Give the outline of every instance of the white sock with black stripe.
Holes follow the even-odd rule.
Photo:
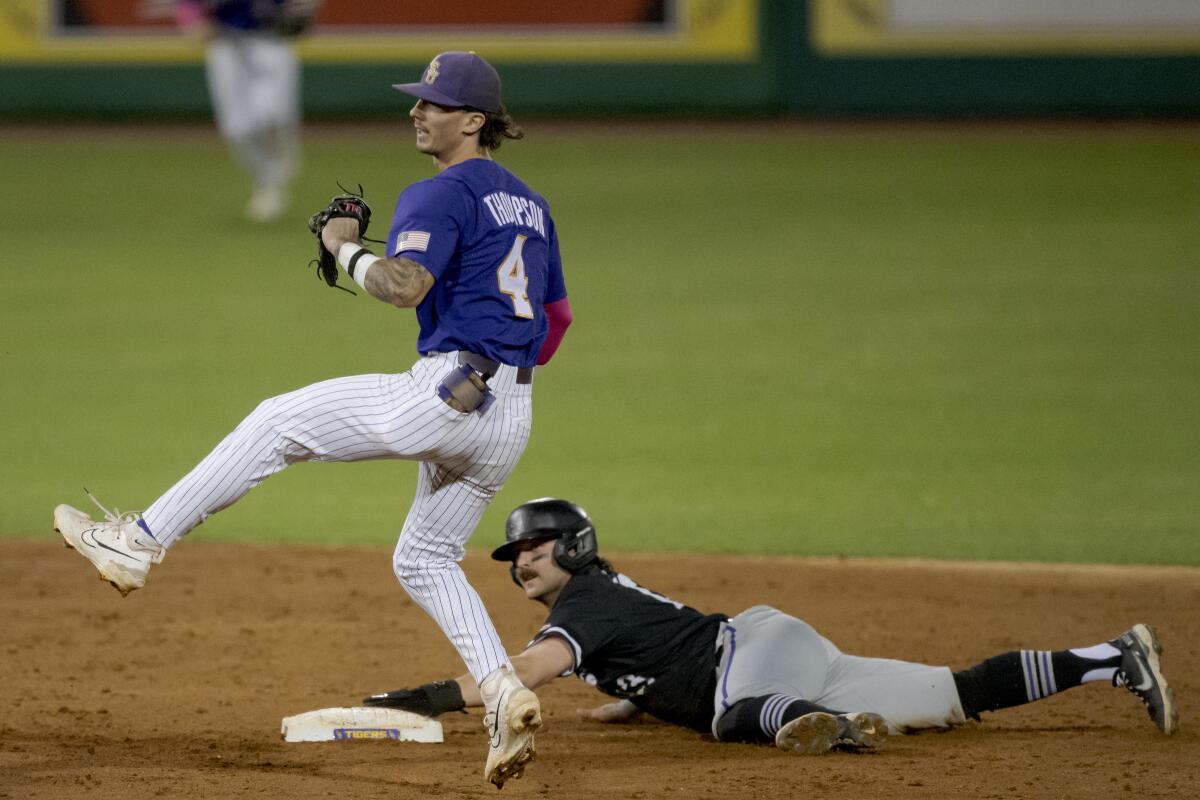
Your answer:
[[[1110,665],[1087,669],[1079,678],[1080,683],[1099,681],[1111,683],[1119,666],[1121,652],[1113,645],[1108,642],[1090,647],[1074,649],[1067,651],[1076,657],[1097,662],[1110,662]]]

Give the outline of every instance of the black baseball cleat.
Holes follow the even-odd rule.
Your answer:
[[[1165,735],[1172,735],[1178,727],[1178,713],[1174,701],[1173,693],[1161,671],[1160,656],[1162,648],[1158,642],[1153,628],[1144,624],[1138,624],[1109,643],[1121,651],[1121,664],[1113,678],[1113,686],[1122,686],[1136,695],[1146,707],[1151,719]]]
[[[803,755],[815,755],[834,749],[856,751],[876,750],[884,745],[889,732],[889,725],[883,717],[875,713],[859,712],[844,714],[834,714],[826,712],[812,712],[792,720],[779,729],[775,741],[778,749]]]

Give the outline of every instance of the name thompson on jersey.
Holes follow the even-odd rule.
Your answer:
[[[534,229],[543,237],[547,236],[545,212],[541,206],[529,198],[511,195],[502,191],[496,191],[482,198],[482,201],[498,227],[518,225]]]

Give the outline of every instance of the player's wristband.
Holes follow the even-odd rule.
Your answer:
[[[452,679],[422,685],[418,690],[424,692],[429,701],[431,709],[431,717],[450,711],[462,711],[466,706],[458,683]]]
[[[373,264],[381,259],[359,244],[352,242],[345,242],[338,250],[338,261],[344,267],[351,278],[366,290],[365,281],[366,275],[369,269]]]

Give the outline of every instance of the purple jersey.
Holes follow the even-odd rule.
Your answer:
[[[548,328],[543,306],[566,297],[557,237],[546,201],[510,172],[492,160],[474,158],[450,167],[433,178],[411,185],[399,197],[387,243],[387,255],[409,258],[425,267],[436,278],[433,287],[415,311],[420,327],[417,348],[420,354],[466,350],[512,366],[533,367]]]

